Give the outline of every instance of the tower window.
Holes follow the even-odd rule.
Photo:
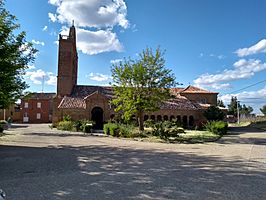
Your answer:
[[[41,102],[37,102],[37,108],[41,108]]]
[[[37,119],[41,119],[41,113],[37,113],[36,117]]]

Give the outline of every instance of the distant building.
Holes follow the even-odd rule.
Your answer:
[[[56,94],[54,93],[32,93],[27,97],[21,100],[21,122],[26,123],[45,123],[52,122],[53,108],[53,98],[54,98]]]
[[[61,121],[64,115],[70,115],[74,120],[83,119],[88,119],[96,122],[96,128],[102,128],[103,123],[113,118],[116,114],[110,104],[110,101],[113,97],[113,91],[112,87],[94,86],[89,86],[77,85],[78,57],[76,47],[76,36],[75,27],[73,26],[69,30],[69,35],[65,36],[59,35],[58,67],[57,86],[57,94],[54,103],[53,122]],[[184,124],[191,127],[195,125],[198,125],[205,121],[203,113],[210,105],[217,105],[217,97],[218,93],[205,90],[193,86],[189,86],[185,88],[175,88],[171,89],[174,98],[162,104],[159,111],[149,113],[145,113],[144,119],[163,120],[177,119]]]
[[[20,104],[15,104],[11,105],[8,109],[0,109],[0,120],[8,120],[9,118],[12,119],[13,122],[21,122],[21,115],[20,108]]]

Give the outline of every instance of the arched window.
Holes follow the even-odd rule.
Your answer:
[[[144,121],[145,121],[149,119],[149,116],[148,115],[144,115]]]
[[[168,116],[166,115],[164,115],[163,118],[166,122],[168,120]]]
[[[162,121],[162,116],[160,115],[157,116],[157,121]]]
[[[186,128],[188,124],[188,120],[187,116],[183,116],[182,121],[183,127]]]
[[[177,117],[177,122],[180,122],[181,124],[181,116],[179,114]]]
[[[114,119],[115,115],[113,114],[111,114],[110,117],[110,119]]]
[[[173,115],[170,116],[170,121],[173,121],[175,118],[175,116]]]
[[[155,115],[151,115],[150,118],[151,119],[155,121]]]
[[[193,116],[189,116],[189,125],[190,127],[194,126],[194,117]]]

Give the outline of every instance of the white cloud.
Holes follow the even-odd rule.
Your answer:
[[[238,49],[235,53],[240,57],[242,57],[255,54],[260,53],[266,53],[266,39],[263,39],[256,44],[250,47],[246,48],[242,48]]]
[[[254,112],[256,113],[260,113],[259,107],[260,109],[264,104],[265,106],[266,96],[266,87],[265,85],[262,89],[254,91],[245,91],[240,93],[232,94],[226,94],[219,97],[225,104],[229,104],[231,100],[232,96],[237,97],[241,104],[244,104],[252,106],[254,108]]]
[[[44,42],[38,41],[33,39],[32,42],[34,44],[44,46],[46,44]]]
[[[52,13],[48,13],[48,15],[49,19],[53,22],[56,22],[57,20],[57,15]]]
[[[41,69],[39,69],[35,71],[27,71],[25,75],[26,79],[27,79],[31,80],[34,84],[38,84],[39,85],[43,83],[41,82],[45,81],[46,84],[51,85],[56,85],[56,81],[57,79],[55,75],[51,72],[46,72]]]
[[[118,39],[116,33],[114,33],[108,30],[105,30],[91,31],[83,29],[78,28],[76,29],[77,37],[77,49],[81,51],[81,52],[85,54],[92,55],[104,52],[116,51],[120,52],[124,49],[122,45]],[[69,30],[65,27],[63,27],[61,33],[63,35],[67,35]]]
[[[96,54],[104,52],[117,51],[119,52],[123,50],[123,46],[120,42],[116,34],[113,30],[114,26],[119,26],[125,29],[129,27],[129,22],[126,18],[127,14],[127,8],[124,0],[57,0],[49,0],[48,2],[53,5],[57,7],[56,13],[47,13],[51,21],[56,22],[63,24],[67,23],[72,25],[72,20],[75,20],[76,31],[77,35],[77,49],[81,51],[82,53],[90,55]],[[66,27],[62,27],[61,34],[68,35],[68,30]],[[97,28],[92,30],[91,28]]]
[[[195,85],[202,87],[206,86],[208,87],[212,87],[216,89],[220,88],[221,89],[229,88],[230,84],[225,82],[233,81],[236,80],[249,78],[255,75],[255,73],[259,72],[265,69],[266,69],[266,63],[261,63],[261,61],[259,60],[252,59],[248,60],[244,59],[240,59],[240,60],[236,62],[233,64],[234,68],[234,69],[229,70],[227,69],[222,72],[223,73],[217,74],[204,74],[202,75],[198,78],[194,80]]]
[[[123,59],[113,59],[115,60],[110,60],[110,63],[113,64],[117,64],[123,61],[121,60]]]
[[[44,26],[42,30],[43,31],[47,31],[48,27],[49,26]]]
[[[91,73],[87,76],[90,77],[88,78],[92,80],[101,82],[110,80],[113,78],[111,76],[102,74],[100,73]]]
[[[28,68],[28,70],[31,70],[37,68],[33,65],[29,65]]]
[[[48,4],[49,3],[56,6],[60,5],[60,0],[48,0]]]
[[[54,23],[58,19],[60,23],[66,23],[71,24],[74,18],[76,26],[85,27],[92,27],[101,28],[112,27],[116,25],[126,28],[130,25],[126,18],[127,12],[127,8],[124,0],[65,0],[49,0],[50,4],[57,6],[56,14],[50,13],[49,17]]]

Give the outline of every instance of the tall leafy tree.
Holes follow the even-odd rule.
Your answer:
[[[237,108],[238,106],[240,110],[241,106],[238,100],[236,99],[238,98],[233,96],[231,99],[231,101],[229,105],[228,106],[228,114],[231,115],[235,115],[233,116],[237,117]]]
[[[242,107],[241,105],[240,112],[240,114],[242,114],[246,116],[251,114],[253,112],[253,108],[250,106],[246,106],[244,103]]]
[[[264,114],[265,117],[266,115],[266,105],[265,105],[261,108],[260,107],[260,111]]]
[[[17,34],[14,33],[19,31],[18,30],[20,26],[17,21],[16,17],[8,12],[4,7],[4,1],[0,1],[0,109],[7,108],[11,104],[15,102],[21,95],[23,91],[27,86],[23,78],[24,70],[27,68],[28,64],[34,61],[34,56],[37,50],[33,48],[32,44],[27,42],[25,38],[26,36],[25,32],[23,31]]]
[[[225,113],[217,107],[215,106],[211,106],[203,113],[205,117],[208,121],[215,121],[224,120],[225,117]]]
[[[139,124],[139,130],[144,130],[144,113],[147,112],[159,110],[162,102],[170,98],[171,98],[170,88],[175,86],[176,84],[174,75],[171,70],[166,68],[165,65],[164,53],[158,47],[155,52],[150,48],[148,48],[139,55],[139,59],[134,60],[130,59],[125,59],[121,62],[113,65],[111,69],[112,73],[114,91],[115,97],[112,101],[116,108],[115,110],[122,113],[123,119],[129,120],[133,115],[137,116]]]
[[[218,99],[217,104],[218,107],[224,107],[225,109],[225,106],[223,102],[223,101]]]

